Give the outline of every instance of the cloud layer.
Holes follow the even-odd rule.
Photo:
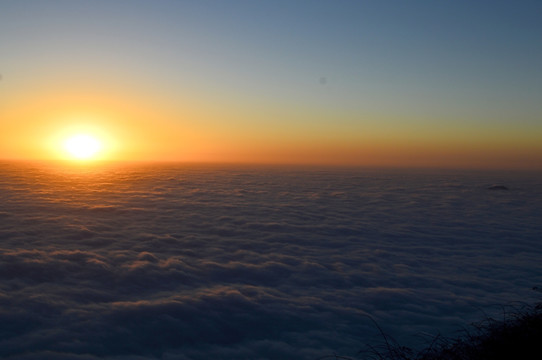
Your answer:
[[[48,168],[44,166],[3,163],[0,184],[0,356],[9,359],[313,359],[333,352],[353,356],[367,344],[382,342],[371,316],[386,332],[408,344],[420,343],[419,334],[453,333],[465,325],[484,316],[480,309],[499,312],[497,304],[537,299],[530,287],[542,284],[541,238],[542,190],[534,175],[522,174],[363,170],[179,166],[114,166],[97,170]],[[493,183],[506,184],[511,190],[498,192],[486,190]]]

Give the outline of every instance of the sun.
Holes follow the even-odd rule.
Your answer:
[[[93,136],[86,134],[78,134],[72,136],[65,140],[64,144],[64,148],[71,157],[75,159],[82,160],[89,160],[95,158],[102,148],[102,143],[98,139]]]

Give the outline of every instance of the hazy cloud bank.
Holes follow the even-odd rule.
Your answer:
[[[335,352],[353,356],[366,342],[378,341],[378,331],[366,314],[370,315],[392,336],[452,331],[482,316],[478,309],[510,301],[535,299],[529,288],[542,283],[541,246],[542,190],[535,177],[495,173],[317,170],[151,166],[111,168],[106,171],[58,171],[39,166],[2,164],[0,191],[0,357],[18,359],[153,359],[210,359],[257,358],[309,359]],[[504,183],[512,189],[507,192],[487,192],[487,184]]]

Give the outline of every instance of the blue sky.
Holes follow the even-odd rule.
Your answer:
[[[256,121],[276,123],[277,127],[289,128],[294,122],[300,128],[321,122],[322,132],[339,130],[341,134],[377,129],[382,120],[389,129],[434,127],[435,135],[452,128],[455,136],[471,131],[481,136],[486,128],[499,130],[498,138],[511,131],[533,143],[532,134],[541,135],[542,55],[542,3],[534,1],[227,1],[5,1],[0,16],[1,71],[4,76],[2,94],[55,87],[127,89],[175,106],[187,106],[196,100],[226,113],[245,106],[257,113],[278,113],[275,117],[238,116],[237,128]]]

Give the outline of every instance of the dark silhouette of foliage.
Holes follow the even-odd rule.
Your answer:
[[[486,315],[485,319],[462,330],[461,335],[453,339],[444,337],[440,335],[433,337],[426,348],[418,351],[400,345],[392,338],[384,333],[378,324],[371,318],[383,337],[382,345],[367,345],[368,350],[360,351],[357,357],[350,357],[335,355],[325,356],[319,359],[374,360],[512,360],[518,359],[527,360],[537,360],[542,358],[540,346],[542,342],[542,302],[534,305],[508,305],[502,307],[502,319],[495,319]],[[541,288],[533,287],[535,291],[542,292]]]

